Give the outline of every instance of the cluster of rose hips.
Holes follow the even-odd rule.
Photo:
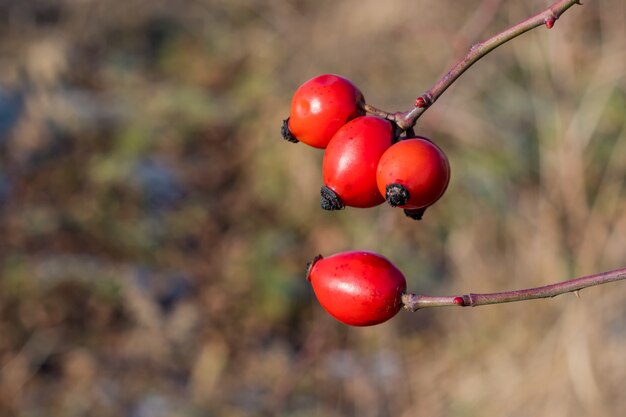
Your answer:
[[[365,115],[363,94],[350,80],[339,76],[327,74],[316,77],[302,84],[293,96],[289,118],[284,121],[282,130],[283,138],[293,142],[302,142],[316,148],[325,149],[322,168],[324,185],[321,190],[321,207],[327,210],[339,210],[346,206],[364,208],[377,206],[386,200],[391,206],[405,209],[405,213],[419,220],[425,209],[438,200],[446,190],[450,177],[449,163],[443,151],[428,139],[421,137],[398,137],[398,129],[388,120],[375,116]]]
[[[438,200],[446,190],[450,177],[449,163],[443,151],[428,139],[407,134],[400,135],[400,130],[392,121],[364,113],[365,100],[363,94],[350,80],[336,75],[326,74],[314,78],[301,85],[294,94],[289,117],[283,122],[282,136],[292,142],[302,142],[316,148],[324,149],[322,173],[324,185],[321,190],[321,207],[327,210],[339,210],[346,206],[362,208],[374,207],[386,201],[393,207],[403,208],[407,216],[420,220],[426,209]],[[308,278],[321,305],[335,318],[349,325],[364,326],[382,323],[395,315],[402,306],[401,296],[406,290],[406,280],[400,271],[387,259],[374,253],[361,251],[340,253],[326,258],[319,256],[309,265]]]

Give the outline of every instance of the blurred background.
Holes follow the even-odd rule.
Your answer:
[[[322,1],[0,0],[0,416],[40,417],[325,416],[622,416],[626,411],[626,283],[608,284],[553,299],[471,309],[453,308],[401,313],[384,325],[355,329],[337,323],[321,309],[304,277],[305,264],[316,255],[354,249],[374,250],[390,258],[407,276],[409,291],[434,295],[499,291],[536,286],[626,266],[626,5],[623,0],[589,1],[568,11],[550,31],[539,28],[498,49],[469,70],[420,120],[416,131],[433,139],[449,156],[453,176],[446,195],[417,223],[387,206],[330,213],[319,209],[322,151],[282,141],[279,131],[297,85],[321,73],[338,73],[355,81],[371,104],[390,111],[406,108],[475,43],[546,7],[548,1],[467,0]]]

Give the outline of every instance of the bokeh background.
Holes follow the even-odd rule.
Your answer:
[[[321,309],[304,277],[305,264],[314,256],[352,249],[374,250],[387,256],[405,272],[410,291],[431,294],[498,291],[534,286],[626,266],[626,6],[623,0],[588,1],[568,11],[550,31],[541,27],[505,45],[475,65],[420,119],[416,132],[430,137],[448,153],[453,177],[446,195],[417,223],[389,207],[328,213],[319,208],[322,151],[282,141],[279,124],[288,114],[291,95],[300,83],[320,73],[339,73],[355,81],[371,104],[389,110],[404,110],[474,43],[546,7],[548,1],[467,0],[322,1],[0,0],[0,416],[35,417],[334,416],[623,416],[626,410],[626,284],[614,283],[551,299],[471,309],[451,308],[400,314],[385,324],[369,328],[350,328],[334,321]]]

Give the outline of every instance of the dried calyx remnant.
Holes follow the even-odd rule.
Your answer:
[[[326,186],[322,186],[320,191],[321,197],[321,207],[325,210],[333,211],[336,210],[342,210],[345,206],[337,194],[333,190]]]
[[[394,183],[386,185],[386,199],[391,206],[394,207],[406,205],[410,197],[408,189],[402,185],[398,183]]]
[[[422,207],[424,208],[410,209],[404,209],[404,212],[406,216],[411,218],[415,220],[422,220],[424,214],[427,208],[428,207]]]
[[[283,138],[284,139],[290,142],[294,143],[298,143],[299,141],[291,132],[288,126],[289,118],[288,118],[284,120],[283,121],[281,128],[281,134]]]
[[[310,281],[310,277],[311,271],[313,267],[319,260],[323,259],[323,257],[321,254],[317,254],[310,262],[307,262],[306,267],[306,278],[309,282]]]

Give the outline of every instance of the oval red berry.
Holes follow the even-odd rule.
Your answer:
[[[363,106],[364,98],[360,90],[349,80],[341,76],[330,74],[326,74],[315,77],[301,85],[294,94],[291,105],[290,116],[288,120],[288,128],[292,136],[306,144],[318,148],[325,148],[333,136],[345,123],[354,118],[364,114]]]
[[[336,254],[325,258],[319,256],[309,268],[308,279],[311,283],[316,296],[323,308],[335,318],[346,324],[356,326],[368,326],[382,323],[395,316],[402,306],[401,296],[406,290],[406,280],[400,270],[384,257],[376,253],[364,251],[350,251]]]
[[[385,151],[391,146],[393,138],[393,128],[390,122],[382,118],[371,116],[363,116],[350,121],[335,134],[325,150],[322,169],[324,184],[336,194],[344,205],[363,208],[372,207],[380,204],[385,200],[378,190],[376,180],[376,172],[379,160]]]
[[[391,205],[409,209],[423,208],[431,205],[441,197],[447,188],[450,178],[450,167],[446,156],[440,148],[430,141],[424,138],[414,138],[400,141],[387,149],[380,159],[377,170],[377,183],[380,193],[386,196]]]

